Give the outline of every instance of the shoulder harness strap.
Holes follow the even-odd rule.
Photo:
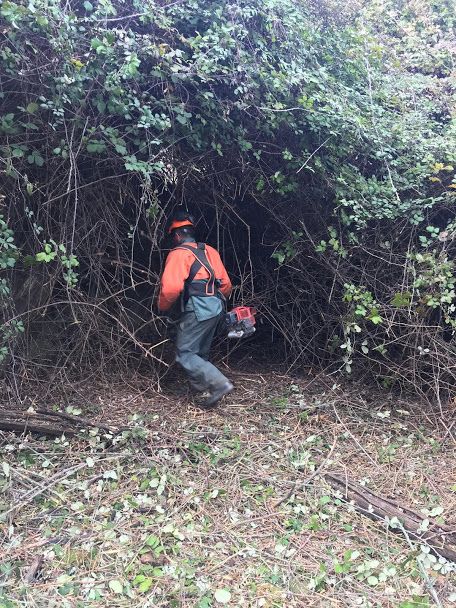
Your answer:
[[[215,284],[216,279],[214,271],[206,255],[206,250],[205,243],[198,243],[196,248],[184,243],[174,249],[181,249],[189,251],[194,255],[195,259],[190,269],[189,274],[185,282],[186,284],[186,290],[188,293],[188,288],[195,278],[196,275],[203,266],[209,274],[209,278],[206,284],[205,293],[206,296],[216,295]],[[185,299],[189,298],[185,295],[183,295]]]

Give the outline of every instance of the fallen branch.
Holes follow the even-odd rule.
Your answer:
[[[72,436],[76,434],[76,430],[58,428],[50,426],[45,426],[33,424],[28,421],[17,422],[1,420],[0,423],[0,431],[10,431],[21,434],[28,433],[38,433],[36,434],[55,437],[59,437],[63,434],[66,436]]]
[[[434,552],[448,560],[456,563],[456,532],[447,526],[433,524],[428,527],[426,531],[421,532],[424,528],[424,517],[405,506],[400,505],[394,500],[381,497],[365,487],[350,481],[343,474],[328,473],[323,476],[333,489],[342,493],[344,500],[353,503],[358,511],[369,517],[380,520],[391,520],[396,517],[400,522],[402,526],[413,540],[428,545]]]
[[[36,414],[41,415],[61,418],[81,426],[88,426],[94,428],[98,428],[104,431],[111,433],[117,433],[118,431],[106,425],[100,424],[102,423],[93,422],[85,418],[68,414],[64,412],[58,411],[51,411],[44,409],[35,409]]]
[[[7,431],[12,431],[19,434],[30,433],[35,433],[48,436],[58,437],[63,434],[66,436],[75,436],[79,430],[86,427],[97,428],[105,432],[116,434],[126,429],[126,427],[116,429],[101,423],[93,422],[90,420],[58,411],[57,412],[44,409],[39,409],[32,411],[9,410],[1,412],[0,425],[0,430]],[[72,423],[75,428],[69,428],[67,424],[60,426],[56,423],[56,419],[62,419],[63,421]],[[38,419],[38,424],[33,420]]]

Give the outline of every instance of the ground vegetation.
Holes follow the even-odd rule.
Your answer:
[[[130,378],[131,382],[81,383],[69,398],[67,392],[56,398],[50,412],[61,417],[63,427],[82,432],[54,437],[2,435],[0,482],[4,533],[0,551],[0,605],[6,607],[206,608],[233,607],[270,608],[338,607],[391,608],[450,608],[456,604],[455,565],[448,557],[456,553],[455,517],[456,497],[454,440],[427,408],[413,410],[407,400],[390,399],[364,385],[334,384],[331,378],[317,373],[295,379],[276,369],[245,371],[232,371],[237,390],[219,412],[205,413],[192,406],[177,377],[159,397],[144,378]],[[346,494],[346,485],[372,501],[372,492],[395,510],[386,517],[379,516],[377,508],[355,501],[353,492]],[[30,401],[23,413],[33,426],[40,407]],[[408,529],[400,523],[412,514],[421,524]],[[442,543],[439,531],[448,530]],[[339,487],[333,483],[335,477],[343,481]]]

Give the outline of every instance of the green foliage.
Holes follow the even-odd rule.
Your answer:
[[[429,608],[430,604],[429,603],[429,598],[426,596],[414,596],[410,599],[404,601],[399,604],[398,608]]]
[[[87,267],[100,252],[98,239],[87,237],[102,217],[122,217],[109,228],[115,232],[109,247],[117,251],[116,237],[127,234],[134,205],[121,194],[99,206],[100,184],[134,185],[131,191],[180,192],[185,188],[191,198],[196,183],[202,200],[212,200],[220,175],[227,176],[225,184],[242,184],[242,201],[257,201],[275,224],[273,260],[289,269],[326,263],[327,282],[321,281],[318,307],[342,342],[344,368],[351,369],[353,351],[363,355],[385,353],[385,335],[380,335],[388,314],[410,311],[429,321],[430,313],[441,314],[448,326],[454,326],[454,270],[452,249],[455,227],[451,220],[456,194],[456,126],[452,112],[455,96],[451,76],[454,64],[454,12],[448,0],[424,3],[375,0],[343,15],[329,3],[291,2],[284,0],[196,0],[166,3],[150,0],[89,1],[63,4],[53,0],[5,0],[0,7],[1,31],[0,70],[5,76],[0,95],[0,156],[10,214],[9,225],[0,223],[0,268],[13,269],[17,255],[7,230],[14,226],[15,234],[33,234],[23,252],[24,260],[64,266],[64,286],[76,287],[80,249],[85,247]],[[161,222],[162,210],[158,198],[146,207],[150,223]],[[365,250],[369,250],[379,267],[366,270]],[[405,265],[405,283],[397,270]],[[32,221],[27,209],[41,219]]]
[[[371,292],[362,286],[358,287],[352,284],[344,284],[345,292],[343,296],[343,300],[348,303],[350,303],[351,313],[357,318],[364,318],[376,325],[382,322],[382,318],[379,314],[377,304],[374,299]]]
[[[57,243],[51,239],[49,243],[43,243],[43,251],[37,253],[34,259],[38,262],[48,263],[55,260],[60,262],[64,270],[63,276],[66,282],[70,286],[74,286],[77,284],[78,276],[74,269],[79,266],[79,262],[74,254],[67,255],[67,251],[65,245],[61,244],[57,245]]]
[[[290,240],[286,241],[281,244],[280,248],[273,253],[271,257],[277,260],[278,264],[281,265],[292,260],[299,252],[299,242],[303,235],[302,232],[291,231]]]
[[[433,309],[440,308],[444,314],[444,318],[445,322],[456,327],[456,319],[453,318],[456,307],[455,303],[456,297],[455,289],[456,281],[454,262],[444,254],[439,254],[435,252],[415,253],[410,255],[410,259],[415,263],[413,269],[415,279],[413,285],[417,291],[417,295],[426,306]]]
[[[8,226],[3,215],[0,215],[0,269],[5,269],[14,267],[17,257],[17,248],[14,242],[14,238],[13,231]]]
[[[28,129],[53,129],[52,141],[43,141],[42,147],[29,150],[25,160],[39,169],[49,160],[49,149],[63,151],[58,141],[65,124],[72,123],[87,153],[124,162],[126,169],[152,177],[161,167],[149,160],[157,155],[157,146],[172,145],[178,135],[189,148],[225,157],[228,152],[253,159],[261,150],[254,142],[260,137],[272,139],[286,128],[290,131],[289,145],[282,150],[283,167],[266,176],[272,190],[283,197],[293,195],[300,187],[292,169],[302,167],[318,176],[339,167],[335,175],[335,204],[346,209],[349,220],[362,226],[372,218],[397,218],[412,208],[420,209],[423,199],[397,196],[425,182],[435,166],[443,140],[439,134],[430,142],[425,130],[437,125],[429,117],[435,109],[428,101],[416,109],[416,99],[424,85],[421,79],[403,72],[400,79],[382,71],[384,59],[390,60],[388,45],[382,47],[372,30],[359,32],[357,24],[322,32],[303,7],[275,0],[264,3],[254,0],[224,12],[224,2],[211,3],[195,0],[190,11],[185,5],[148,7],[139,2],[114,5],[85,3],[85,12],[62,11],[57,4],[38,1],[31,5],[5,2],[0,10],[6,26],[2,61],[5,71],[17,78],[17,66],[28,58],[33,61],[42,44],[59,53],[60,62],[47,76],[46,86],[36,83],[20,106],[12,107],[1,115],[3,132],[15,136],[13,158],[22,158],[18,144]],[[126,29],[103,27],[103,15],[118,15],[120,23],[124,12],[141,13],[139,18],[129,21]],[[372,165],[371,175],[362,173],[361,162],[347,163],[347,151]],[[312,154],[321,138],[329,138],[322,153]],[[404,111],[413,100],[414,112]],[[344,55],[344,62],[335,62],[333,58]],[[216,83],[224,82],[225,92]],[[84,110],[74,115],[74,108]],[[231,79],[233,70],[239,77]],[[246,115],[247,107],[255,108]]]
[[[8,321],[8,310],[11,309],[11,290],[9,281],[5,278],[0,278],[0,314],[2,319],[2,323],[0,327],[0,364],[6,359],[10,351],[10,346],[18,335],[24,332],[24,326],[22,320],[14,318]],[[4,270],[14,268],[18,255],[18,250],[14,240],[14,236],[13,232],[8,226],[3,215],[0,215],[0,269]]]
[[[327,251],[329,246],[331,251],[343,258],[346,258],[348,253],[346,248],[342,246],[339,234],[338,236],[337,230],[332,226],[328,226],[328,232],[330,237],[328,241],[322,240],[320,242],[315,248],[316,252],[323,253]]]
[[[408,291],[401,293],[396,293],[392,299],[391,301],[391,305],[394,306],[398,308],[405,308],[409,306],[411,302],[412,294]]]

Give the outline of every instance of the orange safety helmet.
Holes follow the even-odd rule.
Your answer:
[[[171,234],[173,230],[186,226],[190,226],[194,227],[194,219],[192,215],[185,211],[177,211],[172,218],[167,230],[168,234]]]

